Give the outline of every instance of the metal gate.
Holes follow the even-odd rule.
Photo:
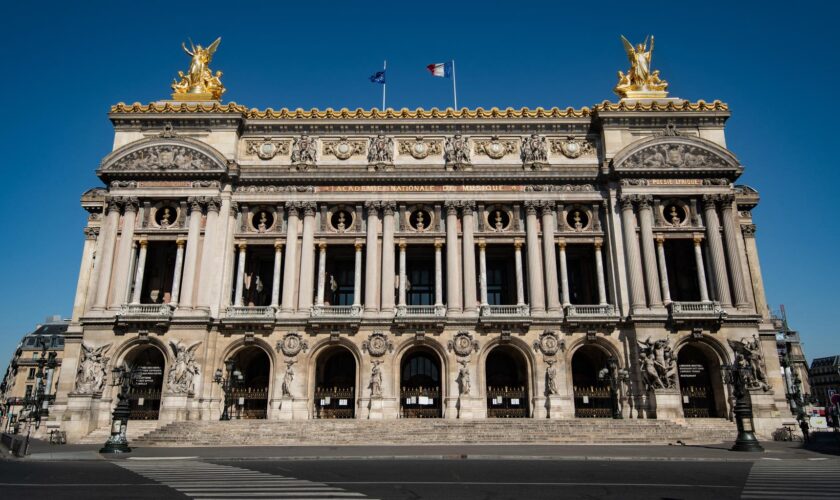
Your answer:
[[[314,402],[315,418],[324,419],[349,419],[355,417],[355,401],[353,388],[328,388],[316,387]]]
[[[403,418],[440,418],[442,415],[442,409],[440,391],[439,387],[431,388],[426,388],[422,387],[414,388],[403,387],[400,394],[401,400],[401,414]]]
[[[601,386],[580,387],[574,386],[574,395],[575,417],[580,418],[613,418],[612,398],[609,387]]]
[[[525,387],[488,387],[487,392],[487,413],[489,418],[527,418],[529,404],[527,391]]]

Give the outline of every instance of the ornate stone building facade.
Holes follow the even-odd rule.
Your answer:
[[[279,420],[329,418],[386,419],[425,417],[449,419],[613,417],[610,378],[618,394],[618,409],[625,418],[683,420],[697,417],[728,418],[732,409],[721,367],[738,361],[751,363],[757,430],[769,433],[789,413],[775,349],[775,331],[766,305],[751,213],[759,200],[755,189],[735,184],[744,167],[726,146],[724,127],[730,112],[724,103],[625,99],[584,109],[323,111],[256,110],[234,104],[173,102],[113,106],[109,116],[115,128],[114,148],[96,171],[105,185],[84,193],[82,204],[89,214],[79,280],[54,414],[72,439],[108,424],[116,393],[109,384],[111,367],[126,362],[142,374],[132,397],[132,419],[217,420],[226,404],[234,417]],[[227,377],[227,360],[235,382],[226,399],[215,374]]]

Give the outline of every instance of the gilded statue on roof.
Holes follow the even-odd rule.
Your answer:
[[[662,98],[667,96],[668,83],[660,78],[658,70],[651,70],[651,61],[654,44],[654,36],[646,37],[643,43],[639,43],[635,47],[622,34],[621,38],[631,66],[625,75],[623,71],[618,71],[619,81],[613,91],[623,98]]]
[[[222,95],[226,90],[220,80],[223,72],[219,71],[214,72],[208,67],[220,43],[220,37],[205,48],[200,45],[193,45],[192,40],[189,50],[182,41],[182,50],[191,57],[191,63],[186,74],[182,71],[177,72],[180,79],[173,81],[172,86],[173,93],[172,98],[179,101],[199,101],[220,100]]]

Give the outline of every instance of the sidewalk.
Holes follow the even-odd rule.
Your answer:
[[[761,442],[765,453],[730,452],[731,444],[674,446],[648,445],[509,445],[395,446],[315,446],[219,447],[136,447],[131,453],[122,455],[101,455],[97,452],[102,445],[51,445],[41,440],[33,440],[30,446],[30,455],[23,460],[109,460],[167,458],[172,459],[188,457],[193,458],[221,460],[304,460],[427,459],[431,460],[448,459],[564,460],[651,461],[744,461],[792,459],[809,460],[820,459],[840,460],[840,436],[830,433],[816,433],[807,448],[796,442]]]

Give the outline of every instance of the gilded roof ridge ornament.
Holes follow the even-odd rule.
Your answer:
[[[222,72],[216,70],[215,75],[209,66],[222,38],[218,37],[215,41],[205,48],[200,45],[194,45],[190,39],[190,50],[182,41],[182,50],[191,57],[191,63],[186,74],[182,71],[177,72],[180,80],[174,80],[171,86],[173,91],[172,98],[177,101],[220,101],[222,95],[226,90],[220,80]]]
[[[660,78],[658,70],[652,70],[651,62],[654,45],[654,37],[651,35],[645,38],[644,42],[634,46],[622,34],[621,39],[631,67],[626,73],[618,71],[619,81],[613,91],[623,99],[647,99],[666,98],[668,83]]]

